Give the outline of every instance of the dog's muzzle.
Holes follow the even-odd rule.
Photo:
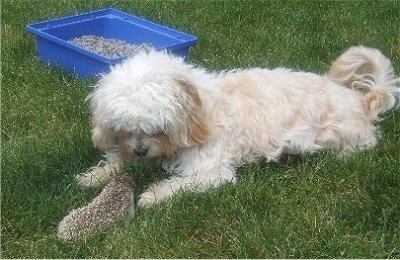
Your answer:
[[[144,147],[137,147],[135,150],[135,154],[140,157],[142,157],[146,156],[149,150],[149,148],[147,147],[142,146]]]

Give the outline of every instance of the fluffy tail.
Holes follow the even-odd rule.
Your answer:
[[[371,118],[377,119],[379,114],[385,113],[390,110],[399,108],[400,92],[400,78],[395,76],[392,65],[389,59],[382,54],[379,50],[360,46],[350,48],[334,61],[328,76],[336,83],[352,89],[358,90],[364,93],[363,100],[370,113]]]

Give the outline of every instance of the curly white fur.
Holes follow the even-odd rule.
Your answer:
[[[376,143],[378,135],[377,127],[373,125],[380,113],[398,107],[400,80],[394,76],[391,63],[382,53],[374,49],[358,46],[349,49],[335,61],[328,75],[322,76],[313,73],[297,72],[282,68],[272,70],[259,68],[214,73],[187,63],[182,59],[164,52],[141,53],[114,67],[111,72],[100,80],[89,98],[91,103],[93,129],[92,136],[95,146],[107,152],[119,147],[116,155],[126,159],[134,157],[157,158],[165,169],[171,173],[172,177],[152,185],[139,197],[138,206],[148,207],[171,196],[181,189],[201,191],[235,181],[235,168],[241,164],[265,158],[269,161],[276,161],[284,153],[302,154],[315,152],[326,148],[344,152],[373,147]]]

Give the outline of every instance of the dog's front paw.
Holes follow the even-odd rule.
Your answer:
[[[96,177],[95,172],[94,170],[92,171],[88,171],[85,173],[81,173],[76,175],[75,178],[80,186],[88,188],[94,188],[103,186],[104,183],[104,186],[107,182],[107,180],[103,178],[101,180],[97,175]]]
[[[111,178],[116,176],[120,174],[122,170],[123,163],[121,157],[116,153],[109,153],[105,155],[106,161],[101,160],[98,165],[90,168],[85,172],[77,175],[75,177],[77,181],[81,186],[86,187],[101,187],[106,185],[111,179]]]
[[[149,208],[153,206],[157,201],[157,199],[154,193],[155,192],[148,191],[143,193],[140,196],[140,198],[137,203],[137,206],[141,208]]]
[[[92,188],[101,187],[105,185],[110,181],[112,177],[118,175],[119,172],[118,169],[113,169],[108,165],[107,165],[103,167],[93,167],[88,170],[84,173],[78,174],[75,177],[79,185],[84,186],[82,187]]]

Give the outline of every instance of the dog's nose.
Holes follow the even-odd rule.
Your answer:
[[[147,147],[139,147],[135,149],[135,154],[138,156],[143,157],[147,155],[149,148]]]

